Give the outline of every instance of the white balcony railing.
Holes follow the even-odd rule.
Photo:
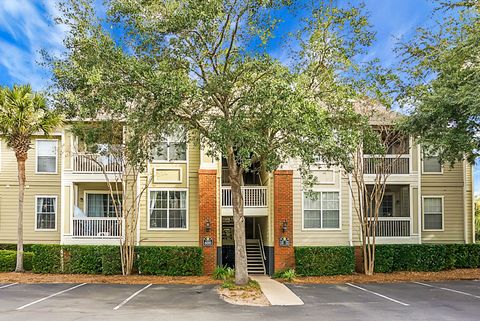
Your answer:
[[[410,217],[379,217],[376,227],[376,233],[375,233],[377,237],[410,237],[410,229],[411,223]]]
[[[244,203],[244,208],[261,207],[267,207],[267,186],[242,186],[242,191]],[[232,194],[231,187],[225,186],[221,188],[222,195],[221,196],[221,207],[232,207]]]
[[[73,220],[73,236],[80,238],[99,238],[103,239],[110,238],[118,238],[123,235],[124,223],[123,225],[124,220],[116,217],[82,217],[78,218],[74,217]]]
[[[375,174],[379,173],[398,174],[409,174],[409,154],[403,155],[387,155],[383,156],[365,155],[364,158],[364,174]]]
[[[116,157],[112,156],[106,156],[95,154],[75,154],[73,158],[73,165],[74,172],[81,173],[103,173],[102,167],[107,173],[117,173],[122,172],[123,168],[122,162]]]

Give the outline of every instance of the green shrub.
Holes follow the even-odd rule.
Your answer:
[[[288,282],[292,282],[298,276],[296,273],[295,269],[290,268],[282,271],[275,272],[273,276],[275,278],[283,279],[284,280]]]
[[[8,250],[0,250],[0,272],[11,272],[15,270],[16,264],[16,251]]]
[[[103,246],[99,247],[101,259],[102,274],[107,275],[111,275],[122,274],[122,266],[121,261],[120,250],[119,246]]]
[[[9,250],[16,251],[17,249],[17,244],[15,243],[3,243],[5,244],[0,244],[0,250]],[[32,252],[32,244],[24,244],[23,247],[24,252]]]
[[[387,245],[376,245],[375,256],[375,264],[374,269],[376,273],[390,273],[394,271],[394,258],[395,250],[393,246]]]
[[[295,247],[295,256],[296,272],[301,275],[308,276],[333,275],[344,274],[351,274],[354,272],[355,264],[354,247],[344,246],[336,246],[332,247]]]
[[[458,268],[474,268],[480,266],[480,244],[404,244],[400,245],[376,245],[375,272],[411,271],[437,271]]]
[[[198,247],[159,247],[141,246],[137,248],[138,260],[138,269],[141,274],[178,276],[187,275],[201,275],[203,271],[203,260],[202,249]]]
[[[55,244],[38,244],[32,246],[32,251],[34,254],[32,264],[32,271],[36,273],[62,273],[62,262],[61,254],[62,246]]]
[[[18,252],[11,250],[0,250],[0,272],[11,272],[15,271],[16,265],[16,253]],[[33,270],[32,269],[33,252],[24,252],[24,269],[27,271]]]
[[[217,266],[214,271],[213,274],[213,278],[217,280],[224,280],[231,279],[235,277],[235,271],[233,268],[225,266]]]
[[[83,245],[69,245],[62,247],[63,251],[63,267],[64,265],[63,272],[65,273],[82,274],[102,274],[102,265],[101,246]]]

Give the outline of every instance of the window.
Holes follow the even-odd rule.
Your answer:
[[[110,194],[94,193],[86,193],[86,213],[88,217],[116,217],[115,207],[114,202]],[[115,195],[115,200],[119,208],[119,213],[121,216],[121,211],[122,195]]]
[[[154,151],[153,159],[157,161],[186,161],[186,145],[185,138],[181,135],[170,135],[165,138]]]
[[[37,164],[36,173],[57,173],[57,140],[36,140],[36,150]]]
[[[336,229],[340,228],[339,192],[310,192],[308,193],[304,193],[304,210],[303,217],[304,221],[303,223],[305,229],[327,229],[332,228]]]
[[[443,201],[442,197],[424,197],[423,201],[424,219],[424,230],[443,230]]]
[[[393,214],[394,208],[394,201],[393,194],[385,194],[382,200],[379,216],[384,217],[392,217],[394,213]]]
[[[56,204],[58,198],[49,196],[42,196],[36,198],[36,230],[56,230]]]
[[[424,151],[423,164],[423,172],[426,173],[442,173],[442,166],[437,155],[433,154],[429,154],[425,152]]]
[[[186,229],[187,225],[187,191],[150,191],[150,203],[149,208],[150,214],[149,223],[149,227],[153,229]]]

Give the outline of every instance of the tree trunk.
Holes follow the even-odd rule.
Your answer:
[[[17,229],[17,256],[16,267],[15,272],[24,272],[23,259],[23,218],[24,200],[25,184],[26,180],[25,171],[25,160],[17,157],[18,175],[19,186],[18,203]]]
[[[233,151],[230,152],[227,159],[229,170],[229,174],[231,186],[232,204],[233,209],[234,229],[235,255],[235,283],[238,285],[244,285],[248,283],[247,257],[246,252],[245,220],[244,216],[243,197],[241,188],[243,184],[242,170],[237,165]]]

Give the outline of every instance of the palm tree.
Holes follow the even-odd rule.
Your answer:
[[[17,253],[16,272],[23,272],[23,220],[24,192],[26,179],[25,170],[25,164],[31,144],[32,135],[41,132],[48,136],[52,131],[60,125],[62,121],[60,115],[47,107],[45,98],[39,94],[32,92],[30,85],[14,85],[12,89],[8,87],[0,88],[0,135],[6,142],[8,147],[14,151],[17,161],[19,186],[18,205],[17,232]]]

